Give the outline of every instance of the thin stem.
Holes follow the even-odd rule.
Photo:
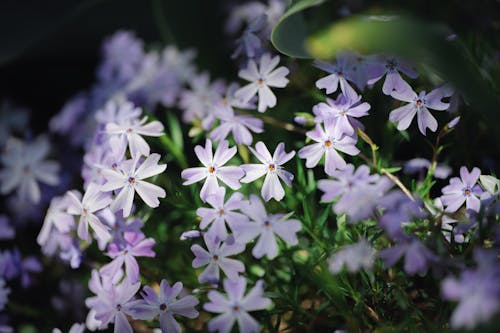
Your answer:
[[[154,20],[159,31],[162,39],[165,44],[175,44],[175,39],[167,23],[163,6],[162,0],[152,0],[152,9]]]
[[[264,116],[260,117],[265,123],[284,129],[288,131],[294,132],[302,134],[305,134],[307,131],[301,128],[289,123],[281,121],[271,117],[267,116]]]

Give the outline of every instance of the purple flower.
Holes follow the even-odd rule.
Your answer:
[[[399,72],[400,71],[411,78],[415,79],[418,75],[409,64],[405,63],[394,57],[381,56],[377,56],[368,60],[367,71],[369,79],[367,82],[369,85],[373,85],[385,75],[387,75],[383,85],[382,90],[385,95],[390,95],[394,91],[402,92],[406,89],[407,85],[406,81],[403,80]]]
[[[392,267],[403,255],[405,256],[404,269],[407,274],[412,275],[418,274],[422,276],[425,275],[430,264],[437,261],[438,257],[429,250],[417,239],[413,238],[400,243],[389,248],[384,249],[379,252],[379,256],[384,262],[386,267]]]
[[[186,231],[181,234],[180,239],[181,240],[193,239],[201,237],[203,234],[203,232],[196,230],[188,230],[190,231]]]
[[[227,297],[217,291],[211,291],[207,294],[210,302],[204,304],[204,309],[207,311],[220,314],[208,323],[208,329],[212,332],[217,331],[220,333],[229,333],[236,320],[238,324],[239,331],[248,333],[260,331],[260,325],[248,312],[267,309],[271,302],[269,298],[263,297],[263,281],[259,280],[246,296],[244,294],[246,289],[247,281],[243,276],[235,280],[226,279],[223,284]]]
[[[297,245],[298,241],[296,233],[301,230],[301,221],[294,219],[288,219],[289,215],[282,214],[268,215],[262,202],[257,195],[250,195],[249,204],[245,205],[241,208],[244,213],[250,217],[250,222],[233,223],[233,232],[236,241],[246,244],[256,238],[259,238],[252,251],[253,257],[260,258],[266,255],[270,259],[274,259],[278,253],[278,246],[276,236],[277,236],[290,246]]]
[[[253,58],[260,53],[262,46],[261,41],[257,34],[260,31],[264,28],[267,22],[267,15],[261,15],[253,20],[243,32],[241,37],[236,41],[237,46],[236,49],[230,58],[236,58],[242,53],[249,58]]]
[[[301,148],[298,153],[300,158],[306,158],[306,167],[311,168],[315,167],[323,156],[325,156],[325,162],[324,171],[331,176],[336,169],[343,169],[346,167],[346,163],[342,157],[338,154],[337,150],[352,155],[357,155],[360,151],[355,147],[356,141],[354,138],[347,136],[342,136],[342,134],[336,131],[337,128],[331,120],[325,123],[324,128],[319,124],[317,124],[315,129],[306,133],[307,136],[316,142],[316,143]]]
[[[178,297],[182,290],[183,286],[182,282],[176,282],[171,288],[165,278],[160,282],[159,295],[150,286],[145,286],[141,292],[144,302],[136,307],[134,315],[139,319],[146,320],[150,320],[159,316],[159,320],[162,333],[181,333],[181,327],[175,319],[173,315],[181,315],[192,319],[198,317],[199,314],[194,307],[199,303],[198,299],[190,295],[179,298]]]
[[[477,182],[481,173],[480,168],[474,167],[470,173],[464,165],[460,169],[460,178],[454,177],[450,179],[450,184],[444,187],[442,191],[441,201],[446,207],[445,211],[451,213],[455,212],[462,206],[465,201],[466,204],[466,208],[478,212],[481,204],[479,198],[479,197],[483,191]]]
[[[417,173],[425,169],[429,169],[432,163],[428,160],[423,158],[415,158],[408,161],[404,163],[404,173],[409,174]],[[434,177],[441,179],[446,179],[451,174],[452,170],[449,166],[436,164],[434,171]]]
[[[249,148],[254,155],[262,164],[245,164],[240,167],[246,172],[245,176],[241,181],[244,183],[249,183],[265,175],[266,175],[263,186],[262,187],[261,194],[265,201],[268,201],[273,198],[278,201],[282,200],[285,194],[285,192],[279,180],[280,178],[290,188],[294,177],[290,172],[284,170],[282,165],[290,160],[295,154],[295,150],[288,153],[285,152],[284,143],[279,143],[272,157],[264,142],[258,141],[254,149],[250,147]]]
[[[146,123],[148,119],[146,115],[140,120],[133,118],[119,118],[117,122],[107,123],[105,127],[105,132],[112,137],[110,139],[110,143],[111,147],[125,147],[128,145],[132,158],[136,158],[141,155],[148,156],[150,153],[150,148],[148,144],[142,136],[152,136],[157,137],[162,135],[165,127],[158,121],[153,121]]]
[[[287,84],[289,80],[285,77],[289,74],[289,70],[283,66],[276,68],[278,65],[280,60],[279,56],[272,57],[266,53],[260,57],[259,68],[254,60],[249,60],[246,68],[239,71],[238,76],[250,82],[251,83],[239,89],[235,94],[235,96],[245,102],[249,102],[257,93],[259,97],[258,108],[258,112],[264,112],[268,107],[271,108],[275,106],[277,101],[276,97],[269,87],[273,87],[284,88]]]
[[[109,241],[111,237],[109,231],[109,227],[105,226],[95,214],[97,212],[108,206],[112,200],[108,193],[102,193],[98,185],[90,184],[82,198],[80,192],[75,190],[71,191],[68,191],[66,195],[69,201],[67,211],[71,215],[79,216],[79,220],[77,232],[79,238],[90,243],[91,239],[88,229],[90,226],[98,238],[105,243]]]
[[[101,184],[105,183],[105,179],[102,174],[102,170],[107,169],[117,169],[125,159],[125,154],[127,143],[125,142],[118,142],[111,148],[108,141],[108,144],[97,145],[93,145],[84,156],[83,159],[84,164],[82,168],[82,177],[84,181],[84,189],[91,183]]]
[[[235,166],[224,166],[236,153],[236,147],[229,148],[229,143],[225,140],[220,143],[213,155],[211,140],[207,139],[204,148],[198,144],[195,148],[195,153],[204,166],[202,167],[189,168],[182,171],[181,177],[187,179],[182,185],[189,185],[205,179],[204,184],[200,192],[200,196],[203,201],[207,200],[208,195],[215,193],[218,187],[218,179],[234,190],[240,189],[241,185],[239,181],[244,175],[242,168]]]
[[[332,255],[328,261],[330,273],[336,274],[340,272],[343,268],[345,266],[349,272],[353,273],[363,269],[367,270],[372,268],[375,258],[375,251],[365,239],[360,239],[357,243],[341,247],[337,252]]]
[[[135,36],[134,32],[124,31],[119,31],[106,39],[103,44],[102,51],[103,61],[99,67],[97,74],[99,79],[103,81],[111,81],[126,82],[135,76],[138,71],[144,56],[143,46],[143,42]]]
[[[492,318],[500,309],[500,268],[497,251],[493,250],[475,249],[474,256],[479,266],[475,269],[466,269],[462,271],[459,278],[452,277],[450,276],[444,279],[441,285],[443,299],[454,300],[459,302],[452,315],[451,320],[451,326],[456,329],[462,328],[471,329],[481,323],[486,322]]]
[[[164,172],[167,166],[166,164],[158,164],[160,158],[159,154],[154,153],[150,155],[137,167],[139,159],[137,158],[123,162],[121,166],[116,170],[110,169],[102,170],[102,175],[106,178],[107,182],[101,187],[101,191],[115,191],[121,189],[110,206],[111,210],[116,212],[121,209],[123,210],[123,217],[129,216],[131,212],[135,192],[137,192],[143,201],[150,207],[155,208],[159,206],[159,198],[164,198],[166,195],[165,191],[160,187],[143,180]]]
[[[5,215],[0,215],[0,240],[9,240],[14,238],[15,236],[15,229],[10,225],[8,217]]]
[[[7,142],[4,153],[0,156],[0,161],[4,168],[0,170],[0,194],[7,194],[17,188],[17,192],[21,201],[28,199],[35,204],[39,203],[41,198],[41,191],[38,182],[53,186],[59,185],[59,178],[57,174],[59,170],[59,163],[44,159],[49,152],[50,148],[49,140],[45,137],[41,136],[32,142],[26,143],[16,139],[12,138]]]
[[[355,129],[364,127],[362,125],[356,118],[367,116],[370,106],[367,102],[360,103],[361,96],[355,95],[349,98],[341,93],[335,101],[327,97],[327,103],[320,103],[313,108],[313,111],[316,116],[316,121],[332,121],[335,127],[335,131],[339,136],[343,134],[350,136],[355,135]]]
[[[357,98],[357,94],[347,81],[354,81],[354,77],[351,77],[352,62],[353,58],[347,53],[342,53],[337,58],[335,63],[328,63],[315,60],[314,65],[318,68],[330,74],[320,79],[316,82],[316,87],[319,89],[325,89],[327,95],[336,92],[339,86],[340,86],[341,93],[351,99]]]
[[[60,134],[65,135],[69,138],[74,146],[80,142],[74,142],[75,136],[71,135],[73,131],[78,130],[79,124],[84,118],[85,114],[88,110],[88,98],[84,93],[80,93],[72,98],[67,102],[65,104],[60,112],[56,116],[52,117],[49,123],[49,127],[52,132]]]
[[[208,265],[202,273],[200,274],[198,279],[200,283],[206,282],[213,283],[217,283],[220,279],[220,274],[219,269],[221,269],[229,279],[236,279],[239,273],[245,272],[245,267],[242,262],[228,257],[241,253],[245,250],[245,245],[234,241],[231,236],[225,242],[212,238],[205,233],[204,238],[207,250],[196,244],[191,247],[191,250],[196,257],[193,259],[192,266],[196,268]]]
[[[406,82],[406,88],[400,91],[393,91],[391,94],[392,98],[409,103],[390,112],[389,121],[398,123],[397,128],[399,131],[405,130],[409,127],[416,113],[417,116],[418,128],[423,135],[426,135],[426,129],[429,128],[432,132],[436,131],[438,125],[436,120],[429,111],[429,109],[442,111],[448,109],[449,104],[441,101],[444,96],[442,87],[435,89],[427,94],[422,90],[418,96]]]
[[[127,277],[131,283],[135,283],[139,281],[139,267],[135,257],[155,257],[155,252],[151,249],[155,244],[154,238],[147,238],[141,233],[129,232],[125,232],[124,237],[126,244],[118,245],[115,243],[111,243],[108,247],[108,251],[107,255],[113,259],[112,261],[101,268],[99,272],[103,275],[113,279],[117,275],[119,270],[125,265]]]
[[[210,226],[206,234],[215,240],[216,236],[220,240],[225,240],[227,236],[226,222],[231,228],[233,222],[244,222],[249,219],[244,215],[234,211],[241,208],[242,204],[244,204],[243,195],[237,192],[233,193],[229,199],[224,204],[224,199],[226,191],[224,187],[219,187],[215,192],[207,197],[207,202],[214,208],[208,208],[202,207],[197,209],[196,213],[201,218],[200,227],[201,229],[205,229],[209,224]]]
[[[114,333],[133,333],[132,327],[131,327],[126,315],[134,315],[136,307],[143,302],[140,300],[136,300],[134,296],[140,288],[140,283],[131,284],[129,279],[124,279],[122,283],[118,285],[111,285],[104,288],[98,293],[97,298],[92,300],[92,302],[87,302],[95,311],[95,317],[100,323],[101,328],[107,327],[108,323],[114,323]]]
[[[323,196],[321,197],[321,201],[328,202],[334,200],[336,197],[350,193],[355,188],[359,185],[372,184],[376,183],[379,180],[380,176],[375,174],[370,176],[370,169],[368,166],[364,165],[359,166],[356,170],[353,164],[347,164],[346,169],[335,171],[332,176],[334,180],[327,179],[318,181],[318,189],[324,192]]]
[[[258,133],[263,133],[263,120],[247,115],[236,115],[231,106],[222,104],[218,109],[218,117],[221,123],[215,128],[214,128],[210,134],[210,139],[215,142],[219,142],[225,139],[228,135],[231,132],[234,139],[237,144],[242,144],[249,145],[252,143],[253,139],[251,132]]]
[[[10,288],[7,287],[3,278],[0,278],[0,311],[2,311],[7,303],[8,301],[8,296],[10,293]]]
[[[8,101],[2,101],[0,105],[0,146],[3,146],[8,139],[12,134],[12,132],[18,133],[22,133],[25,131],[29,116],[30,111],[24,108],[17,107]]]
[[[200,120],[210,115],[210,111],[213,107],[214,103],[221,99],[221,96],[225,89],[225,85],[223,81],[219,80],[210,83],[210,78],[208,73],[203,73],[189,79],[189,84],[192,90],[184,90],[181,94],[179,103],[179,107],[184,110],[183,117],[183,122],[189,122],[197,119]]]

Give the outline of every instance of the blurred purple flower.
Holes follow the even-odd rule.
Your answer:
[[[462,206],[465,201],[467,207],[465,208],[479,212],[481,204],[479,197],[483,192],[481,188],[477,183],[481,172],[479,168],[475,167],[469,172],[465,166],[460,167],[460,178],[454,177],[450,179],[450,184],[444,187],[442,191],[441,201],[446,207],[445,211],[451,213],[455,212]]]
[[[409,160],[404,163],[404,173],[409,174],[419,173],[424,169],[429,169],[432,163],[428,160],[423,158],[415,158],[410,160]],[[448,178],[452,171],[452,170],[449,166],[436,164],[434,171],[434,177],[440,179],[444,179]]]
[[[8,217],[5,215],[0,215],[0,240],[9,240],[14,238],[15,236],[15,229],[10,225]]]
[[[4,279],[2,278],[0,278],[0,310],[1,312],[4,308],[8,301],[8,296],[10,293],[10,288],[7,287]]]
[[[167,166],[166,164],[158,164],[161,155],[154,153],[147,157],[137,168],[140,158],[135,158],[131,160],[124,161],[117,170],[109,169],[102,170],[102,174],[107,182],[101,188],[102,191],[120,191],[114,199],[110,206],[111,210],[115,212],[121,209],[124,217],[130,216],[135,193],[137,192],[143,201],[150,207],[155,208],[159,206],[159,198],[163,198],[167,195],[164,189],[154,184],[145,181],[143,180],[164,172]]]
[[[3,101],[0,105],[0,147],[2,147],[12,134],[12,132],[19,134],[23,134],[27,127],[29,116],[29,111],[26,109],[18,107],[14,105],[8,101]]]
[[[348,81],[354,82],[354,77],[351,77],[352,61],[353,59],[349,53],[342,53],[337,56],[335,63],[328,63],[320,61],[315,61],[314,66],[328,73],[328,75],[316,81],[316,87],[319,89],[325,89],[326,94],[331,94],[337,91],[339,87],[343,95],[350,99],[355,99],[357,95],[356,91],[351,86]]]
[[[276,236],[280,238],[286,243],[291,246],[298,245],[298,239],[296,233],[301,230],[302,226],[300,221],[295,219],[288,219],[289,215],[281,214],[268,215],[262,202],[257,195],[251,194],[249,200],[249,204],[245,205],[241,208],[244,213],[249,216],[251,222],[239,222],[232,225],[235,241],[242,243],[248,243],[254,239],[259,238],[252,251],[253,256],[257,258],[262,258],[265,254],[270,259],[274,259],[278,253],[278,246]]]
[[[343,169],[346,167],[346,163],[342,157],[338,154],[337,150],[353,156],[358,154],[360,150],[355,147],[356,141],[354,138],[347,136],[343,136],[343,134],[338,132],[336,127],[332,121],[326,121],[323,128],[320,124],[317,124],[315,129],[306,133],[307,136],[316,142],[316,143],[308,145],[300,149],[298,153],[300,158],[306,158],[306,167],[311,168],[315,167],[323,156],[325,156],[325,162],[324,169],[326,174],[331,175],[338,169]]]
[[[151,249],[155,244],[155,240],[152,238],[146,238],[142,233],[130,232],[125,232],[124,234],[125,244],[121,244],[111,243],[108,247],[107,255],[113,259],[111,262],[105,265],[100,269],[100,273],[104,276],[114,279],[125,264],[127,278],[129,279],[131,283],[135,283],[139,281],[140,274],[139,271],[139,266],[135,257],[155,257],[155,252]]]
[[[438,261],[438,257],[429,250],[416,238],[412,238],[397,244],[389,248],[384,249],[379,252],[378,255],[384,262],[386,268],[393,266],[403,255],[405,256],[404,269],[407,274],[412,275],[418,274],[424,276],[426,273],[430,264]]]
[[[134,312],[134,316],[143,320],[150,320],[159,316],[159,320],[162,333],[181,333],[181,328],[175,319],[173,315],[179,315],[187,317],[191,319],[198,317],[199,314],[194,307],[199,303],[198,299],[190,295],[179,298],[178,297],[182,290],[183,286],[182,282],[176,282],[171,288],[165,279],[161,280],[158,295],[150,286],[145,286],[141,292],[144,302],[135,307]]]
[[[474,257],[478,265],[476,269],[466,269],[462,271],[459,278],[449,276],[442,281],[441,288],[443,298],[449,300],[454,300],[459,302],[451,317],[451,326],[455,329],[463,328],[472,329],[481,323],[486,322],[492,318],[500,309],[500,266],[498,258],[498,251],[494,249],[489,250],[479,249],[474,250]]]
[[[86,328],[84,324],[74,323],[76,324],[73,324],[68,332],[69,333],[82,333],[84,332]],[[62,333],[62,331],[60,329],[56,328],[54,328],[52,332],[53,333]]]
[[[245,171],[245,175],[240,181],[244,183],[249,183],[265,175],[266,175],[263,186],[262,187],[261,194],[265,201],[268,201],[273,198],[278,201],[282,200],[285,194],[285,192],[279,180],[280,178],[289,188],[294,178],[293,174],[283,169],[282,165],[289,161],[295,154],[295,150],[288,153],[285,152],[285,147],[284,143],[279,143],[272,156],[263,142],[260,141],[256,143],[255,148],[249,147],[250,150],[254,155],[262,164],[245,164],[240,167]]]
[[[277,101],[276,97],[269,87],[285,88],[289,80],[285,77],[289,74],[289,69],[283,66],[276,68],[279,64],[280,58],[279,56],[272,57],[266,53],[260,57],[259,68],[254,60],[249,60],[246,68],[239,71],[238,75],[245,80],[252,82],[236,91],[235,96],[240,99],[245,103],[249,102],[257,93],[259,97],[258,108],[258,112],[264,112],[267,108],[271,108],[275,106]]]
[[[210,226],[206,234],[215,240],[216,236],[220,240],[225,240],[227,237],[226,223],[231,228],[233,222],[244,222],[248,220],[246,216],[240,213],[234,211],[242,208],[241,207],[245,202],[241,193],[236,192],[231,195],[229,199],[225,202],[224,201],[226,189],[220,186],[216,191],[216,192],[208,196],[206,200],[213,208],[208,208],[202,207],[197,209],[196,213],[201,218],[200,227],[201,229],[205,229],[209,224]]]
[[[225,139],[228,135],[231,132],[236,144],[240,144],[251,145],[253,140],[251,132],[258,133],[263,133],[263,120],[247,115],[237,115],[229,105],[221,105],[218,109],[220,110],[217,117],[220,121],[219,125],[210,132],[210,139],[215,142],[219,142]]]
[[[221,97],[225,89],[225,85],[223,81],[217,80],[210,84],[210,78],[208,73],[202,73],[189,79],[190,90],[185,90],[180,94],[179,106],[183,111],[183,122],[189,122],[195,120],[201,120],[210,115],[210,111],[215,103],[222,98]],[[207,124],[208,128],[211,127],[211,124]]]
[[[362,269],[368,270],[372,268],[375,260],[375,256],[376,252],[366,240],[367,239],[361,239],[355,244],[343,246],[329,258],[328,262],[330,273],[337,274],[343,269],[344,265],[351,274]]]
[[[59,232],[63,233],[67,233],[71,230],[75,228],[75,222],[74,217],[67,213],[67,209],[69,208],[70,201],[68,196],[62,196],[58,197],[53,197],[47,210],[41,229],[37,238],[37,243],[42,247],[46,245],[49,240],[50,235],[53,228],[56,228]]]
[[[208,265],[203,272],[199,275],[198,279],[200,283],[208,282],[209,283],[218,283],[220,279],[220,273],[219,269],[221,269],[229,279],[234,279],[238,278],[238,273],[242,273],[246,270],[244,264],[240,261],[227,257],[242,253],[245,249],[245,245],[234,241],[234,239],[229,239],[224,242],[216,238],[215,239],[205,234],[203,238],[206,244],[207,250],[196,244],[191,247],[191,250],[195,256],[191,265],[195,268],[202,267]]]
[[[21,201],[28,199],[35,204],[40,202],[41,196],[40,188],[38,182],[53,186],[56,186],[59,182],[59,178],[57,174],[59,170],[59,165],[56,161],[44,160],[50,149],[50,144],[47,137],[41,136],[31,142],[24,142],[20,140],[12,138],[6,144],[5,150],[0,156],[0,161],[4,168],[0,170],[0,194],[7,194],[17,188],[17,193]]]
[[[242,54],[248,58],[253,58],[261,53],[262,43],[257,33],[264,28],[267,22],[267,16],[264,14],[254,19],[245,29],[242,34],[241,37],[236,40],[237,47],[231,57],[231,58],[235,59]]]
[[[187,180],[182,185],[189,185],[205,179],[204,184],[200,192],[200,196],[203,201],[206,201],[208,196],[216,192],[219,186],[218,179],[235,191],[241,187],[239,180],[244,176],[244,172],[241,167],[235,166],[224,166],[236,153],[236,147],[229,148],[229,143],[225,140],[219,144],[214,155],[212,151],[212,144],[211,140],[207,139],[204,147],[197,145],[195,148],[195,152],[198,158],[202,163],[204,167],[189,168],[182,171],[181,177]]]
[[[218,331],[220,333],[229,333],[237,320],[240,332],[256,332],[260,331],[260,325],[248,312],[267,309],[271,302],[269,298],[263,297],[263,281],[259,280],[246,296],[244,294],[246,289],[247,281],[243,276],[235,280],[224,279],[224,287],[227,297],[217,291],[210,291],[208,294],[209,302],[204,304],[204,308],[207,312],[221,313],[207,324],[210,332]]]

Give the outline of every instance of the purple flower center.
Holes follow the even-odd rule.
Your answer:
[[[224,209],[220,209],[219,211],[219,215],[223,215],[225,213]]]
[[[422,106],[423,103],[421,99],[419,99],[416,101],[416,105],[418,106]]]
[[[125,131],[128,133],[132,133],[133,131],[133,129],[131,128],[129,128]]]
[[[338,73],[337,71],[337,76],[342,78],[344,75],[345,74],[341,71],[339,71]]]
[[[270,227],[271,223],[269,221],[265,221],[264,224],[265,227],[268,228]]]
[[[269,168],[269,171],[274,171],[276,168],[275,164],[270,164],[268,168]]]
[[[216,262],[220,259],[219,258],[218,255],[213,255],[213,261]]]
[[[257,82],[259,86],[262,86],[264,84],[264,80],[263,79],[259,79]]]
[[[332,143],[330,140],[326,140],[324,144],[325,144],[325,147],[329,147],[333,144]]]
[[[121,304],[117,304],[116,306],[116,310],[119,311],[123,310],[122,309],[122,308]]]
[[[26,173],[26,175],[30,173],[30,169],[29,166],[24,166],[22,170],[25,175]]]
[[[209,173],[214,173],[216,171],[215,167],[211,166],[208,168]]]
[[[115,163],[114,162],[111,166],[112,169],[115,170],[117,169],[117,164]]]
[[[236,312],[239,312],[240,311],[240,307],[238,305],[234,305],[236,306],[233,306],[233,310]]]
[[[393,60],[391,60],[387,62],[386,67],[388,69],[391,71],[392,71],[397,67],[397,63]]]
[[[88,210],[85,208],[83,208],[82,211],[82,216],[87,216],[88,214]]]
[[[472,192],[470,188],[466,187],[468,188],[464,189],[464,195],[466,196],[470,196]]]
[[[135,178],[133,177],[129,177],[128,180],[129,184],[134,185],[136,182]]]
[[[160,308],[160,310],[164,312],[167,311],[168,308],[166,304],[164,303],[162,303],[159,308]]]

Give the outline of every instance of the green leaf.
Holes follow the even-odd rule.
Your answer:
[[[271,40],[275,48],[282,53],[294,58],[311,58],[311,57],[304,47],[304,41],[307,33],[307,29],[303,18],[302,11],[310,7],[318,5],[326,1],[324,0],[295,0],[291,5],[275,26],[271,34]]]
[[[498,191],[500,190],[500,180],[490,175],[481,175],[480,178],[480,182],[484,189],[492,194],[494,194]]]

